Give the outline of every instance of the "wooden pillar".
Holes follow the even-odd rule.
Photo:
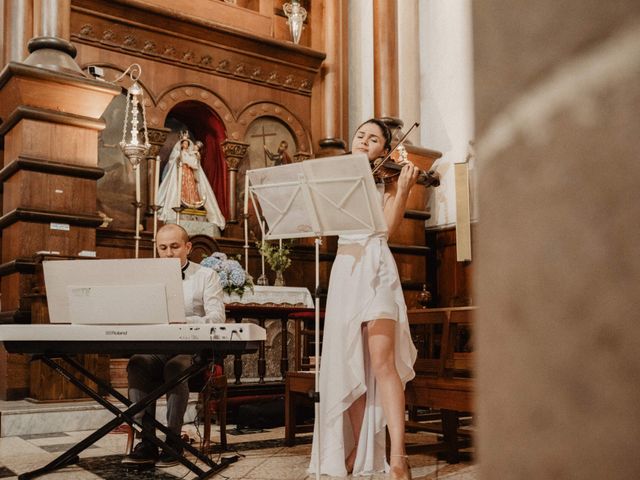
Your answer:
[[[33,38],[29,43],[31,54],[23,63],[9,62],[0,74],[0,143],[3,147],[3,160],[0,181],[2,185],[2,213],[0,220],[2,247],[0,270],[0,290],[2,294],[1,322],[30,322],[31,308],[28,295],[32,293],[36,264],[34,258],[38,252],[55,252],[61,256],[77,256],[83,252],[95,252],[95,229],[103,222],[96,210],[96,182],[104,173],[97,166],[98,134],[105,126],[100,117],[120,88],[85,77],[73,59],[75,48],[65,39],[54,35],[68,35],[68,0],[43,0],[37,4],[39,23],[33,29],[41,34],[55,36]],[[29,393],[29,367],[22,356],[10,355],[0,348],[0,399],[22,398]],[[19,51],[16,43],[9,51]]]
[[[386,117],[397,118],[399,114],[397,43],[397,0],[374,0],[373,5],[374,71],[374,116],[379,117]]]
[[[28,43],[29,56],[24,60],[25,64],[65,73],[84,77],[84,74],[74,60],[77,52],[75,47],[70,42],[70,0],[33,0],[33,27],[34,37]]]
[[[347,134],[346,95],[348,88],[346,61],[347,61],[347,37],[345,29],[346,13],[346,4],[337,0],[326,0],[324,4],[324,10],[322,30],[324,37],[324,50],[327,54],[321,70],[322,80],[322,101],[323,107],[321,137],[319,141],[320,152],[319,156],[335,155],[344,153],[346,144],[344,139]]]
[[[237,173],[240,162],[245,156],[249,145],[245,143],[229,140],[225,140],[221,144],[227,165],[229,175],[228,179],[229,185],[229,217],[226,222],[232,224],[238,223],[237,206]]]
[[[45,37],[56,38],[68,41],[70,40],[70,0],[33,0],[33,8],[34,26],[33,37]]]
[[[13,61],[19,62],[25,59],[28,55],[27,44],[29,39],[33,37],[33,0],[4,0],[3,40],[4,44],[3,53],[3,64]]]

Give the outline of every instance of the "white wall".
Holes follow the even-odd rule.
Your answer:
[[[427,223],[428,228],[455,225],[456,216],[455,193],[453,164],[466,161],[469,141],[474,137],[473,108],[472,34],[471,23],[471,0],[421,0],[419,4],[420,38],[418,50],[420,69],[420,80],[421,146],[441,151],[444,156],[435,163],[435,168],[441,175],[441,186],[434,190],[428,203],[432,217]],[[475,169],[473,163],[470,167],[472,176]]]
[[[345,139],[347,143],[347,150],[350,150],[351,137],[358,126],[365,120],[373,116],[374,108],[373,69],[373,15],[372,2],[368,0],[350,0],[348,6],[349,54],[349,138]]]
[[[420,66],[418,53],[419,49],[419,0],[400,0],[398,4],[398,62],[399,84],[399,115],[405,125],[405,131],[415,122],[420,120]],[[414,131],[407,139],[414,144],[419,144],[420,138],[419,131]]]
[[[432,215],[426,226],[437,228],[455,225],[456,216],[454,172],[453,163],[465,162],[468,154],[468,146],[474,135],[473,112],[473,93],[471,0],[398,0],[398,53],[400,117],[408,128],[414,121],[420,121],[419,133],[410,135],[412,143],[443,152],[443,156],[434,166],[441,175],[441,186],[433,190],[428,205]],[[373,12],[371,0],[349,0],[349,130],[351,134],[362,121],[373,116],[374,107],[373,92]],[[475,180],[475,165],[471,161],[470,168],[471,182]],[[474,193],[472,189],[472,218],[476,219]]]

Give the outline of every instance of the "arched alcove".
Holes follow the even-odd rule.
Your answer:
[[[164,127],[172,130],[168,136],[165,144],[160,153],[162,161],[166,162],[174,145],[179,140],[180,130],[188,130],[194,141],[198,140],[203,142],[203,149],[201,155],[201,165],[214,191],[217,202],[225,218],[229,216],[228,189],[225,160],[220,144],[226,137],[225,125],[217,113],[207,104],[194,100],[188,100],[175,104],[165,118]]]

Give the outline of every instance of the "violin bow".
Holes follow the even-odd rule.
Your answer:
[[[414,122],[414,123],[401,138],[396,144],[383,159],[383,160],[379,162],[377,166],[371,171],[374,175],[383,165],[390,157],[400,145],[402,145],[408,136],[414,128],[420,125],[420,122]]]

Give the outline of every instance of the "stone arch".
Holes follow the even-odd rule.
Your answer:
[[[258,102],[247,105],[239,114],[237,120],[237,131],[231,132],[230,137],[240,141],[244,138],[247,129],[254,120],[261,117],[275,117],[290,127],[296,142],[297,149],[302,152],[312,154],[312,145],[310,133],[304,128],[298,117],[285,107],[279,104],[272,102]]]
[[[167,116],[177,104],[187,101],[195,101],[205,104],[221,118],[225,125],[226,130],[230,131],[231,127],[235,124],[235,116],[223,98],[212,91],[200,85],[194,84],[182,84],[171,88],[159,94],[154,107],[149,107],[148,118],[148,122],[149,126],[156,128],[163,126]]]

